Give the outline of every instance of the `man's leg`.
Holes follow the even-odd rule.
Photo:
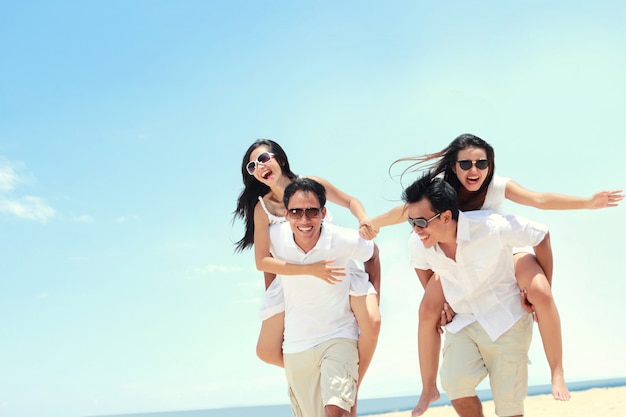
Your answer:
[[[480,401],[477,396],[460,398],[451,401],[452,406],[460,417],[483,417],[482,406]]]
[[[527,394],[528,384],[528,352],[531,342],[533,321],[530,314],[525,314],[518,322],[494,342],[484,342],[483,355],[489,374],[490,384],[497,415],[510,417],[515,416],[522,416],[524,412],[524,400]]]
[[[325,410],[326,416],[349,416],[356,399],[358,375],[358,358],[357,341],[352,339],[339,338],[337,339],[332,339],[319,345],[323,350],[321,357],[320,370],[321,379],[320,385],[322,400]],[[342,414],[342,409],[346,414]]]
[[[350,411],[344,410],[343,408],[333,405],[326,405],[325,408],[325,416],[328,417],[349,417],[350,415]]]
[[[440,372],[442,387],[447,394],[458,415],[462,417],[483,417],[482,406],[476,394],[475,388],[487,375],[487,370],[476,339],[482,334],[486,334],[478,322],[474,322],[456,333],[446,333],[443,351],[443,359]]]
[[[297,417],[325,417],[324,410],[320,388],[320,372],[319,363],[321,355],[317,345],[316,347],[298,353],[284,354],[284,365],[288,386],[293,415]]]

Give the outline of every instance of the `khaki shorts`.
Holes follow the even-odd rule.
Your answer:
[[[306,351],[284,355],[285,371],[288,383],[293,417],[325,417],[324,406],[329,405],[334,405],[349,411],[355,402],[358,376],[358,359],[357,340],[341,338],[335,338],[327,341]]]
[[[497,416],[524,415],[524,402],[528,389],[528,352],[532,336],[533,317],[526,313],[517,323],[494,342],[490,338],[478,322],[472,323],[455,334],[446,333],[443,351],[443,361],[440,372],[441,383],[450,400],[476,396],[476,387],[488,374]]]

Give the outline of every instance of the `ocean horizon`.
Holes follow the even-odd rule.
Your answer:
[[[253,415],[257,417],[291,417],[291,409],[289,404],[281,404],[277,405],[266,405],[217,408],[193,410],[148,412],[139,413],[90,416],[91,417],[236,417]],[[417,403],[418,395],[408,396],[373,398],[359,400],[359,415],[369,415],[411,410]],[[606,388],[626,386],[626,378],[608,379],[583,381],[567,383],[571,392],[587,390],[593,388]],[[528,396],[551,394],[551,385],[545,385],[529,386]],[[491,390],[478,390],[478,395],[482,402],[492,400]],[[431,408],[451,404],[446,395],[442,394],[439,400],[431,404]]]

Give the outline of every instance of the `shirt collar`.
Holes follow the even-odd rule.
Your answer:
[[[331,249],[332,234],[327,230],[327,225],[326,227],[322,221],[320,235],[318,240],[315,246],[307,253],[310,253],[318,249]],[[288,229],[291,237],[288,241],[288,245],[297,250],[302,251],[302,250],[297,244],[292,230],[289,224],[287,224]]]

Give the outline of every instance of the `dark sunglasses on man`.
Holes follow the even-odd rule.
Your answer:
[[[306,218],[309,219],[317,218],[321,212],[321,208],[309,207],[311,208],[292,208],[287,210],[288,216],[293,219],[299,219],[306,215]]]

